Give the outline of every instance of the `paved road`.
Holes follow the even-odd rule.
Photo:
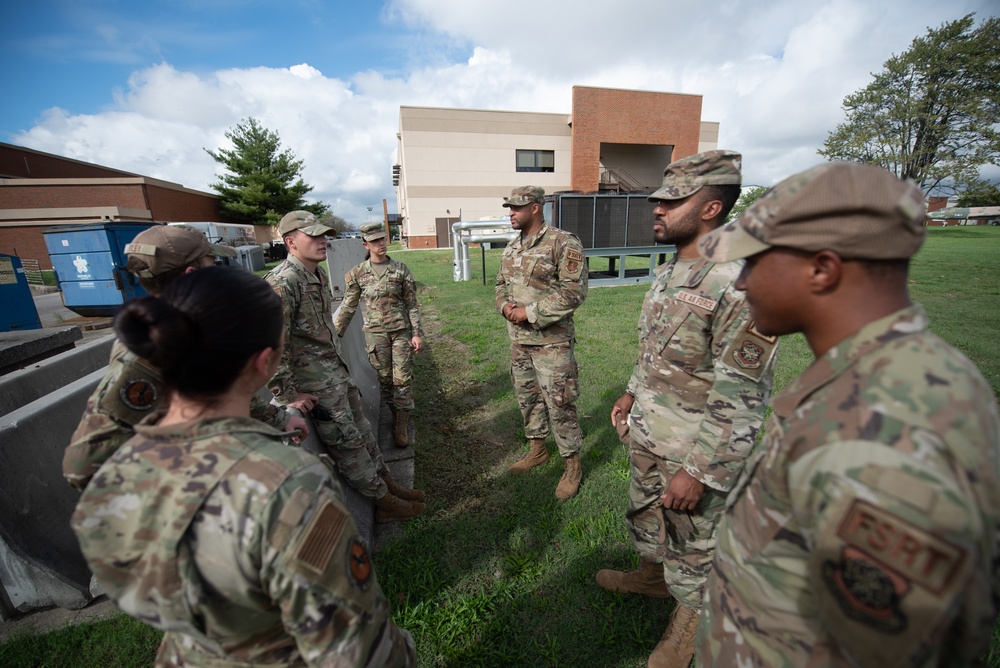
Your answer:
[[[106,327],[95,329],[87,329],[81,326],[85,323],[91,324],[108,320],[106,319],[88,318],[84,319],[64,305],[61,291],[42,295],[32,295],[41,322],[43,327],[74,325],[80,325],[84,341],[102,337],[114,332],[110,327]]]

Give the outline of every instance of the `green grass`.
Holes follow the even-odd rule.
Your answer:
[[[27,633],[14,635],[0,646],[0,665],[9,668],[141,668],[153,665],[161,633],[141,622],[124,615],[120,615],[98,623],[69,627],[45,634],[34,635]]]
[[[624,389],[637,353],[636,320],[647,285],[593,288],[576,317],[582,393],[578,405],[585,440],[582,460],[584,477],[579,497],[562,504],[552,496],[562,468],[550,438],[549,446],[554,462],[523,476],[508,476],[505,468],[527,450],[508,371],[508,341],[502,319],[493,310],[493,283],[501,251],[486,251],[487,286],[483,287],[479,257],[472,264],[472,281],[453,283],[451,251],[401,251],[394,256],[409,265],[418,280],[428,345],[416,361],[417,484],[429,494],[429,512],[405,525],[402,537],[375,556],[380,584],[393,606],[395,621],[415,634],[420,666],[642,666],[666,625],[669,609],[665,602],[605,593],[592,580],[599,568],[629,568],[638,562],[626,537],[623,516],[629,474],[626,453],[609,423],[610,406]],[[912,264],[912,296],[928,308],[935,331],[971,356],[997,392],[1000,384],[997,295],[1000,290],[1000,228],[931,228],[928,244]],[[783,387],[812,361],[805,339],[797,335],[783,340],[776,376],[777,389]],[[31,658],[35,656],[78,656],[79,649],[59,633],[41,636],[41,644],[11,663],[0,650],[0,665],[64,665]],[[988,658],[989,665],[1000,667],[1000,636]],[[134,665],[107,658],[105,666]]]

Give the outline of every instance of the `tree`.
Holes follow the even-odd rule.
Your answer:
[[[1000,188],[995,184],[980,180],[971,184],[959,197],[956,205],[963,208],[972,207],[983,207],[1000,206]]]
[[[843,104],[847,120],[830,133],[819,153],[830,160],[845,160],[882,166],[904,179],[912,179],[926,194],[954,194],[977,180],[980,166],[1000,163],[1000,17],[988,18],[977,28],[973,28],[973,13],[912,40],[909,50],[887,59],[882,70],[867,87],[846,97]]]
[[[211,186],[221,197],[220,208],[227,219],[246,223],[276,225],[285,213],[295,210],[308,210],[320,217],[329,208],[321,203],[307,204],[303,196],[313,189],[300,178],[303,162],[296,159],[290,150],[279,151],[281,144],[278,134],[260,125],[252,116],[224,134],[233,143],[233,149],[220,149],[216,152],[205,149],[210,156],[229,171]]]
[[[727,217],[726,222],[733,221],[740,217],[743,213],[748,208],[770,189],[760,186],[748,186],[743,191]]]
[[[328,211],[319,216],[319,222],[331,228],[336,232],[337,236],[342,236],[347,232],[353,228],[353,226],[340,216],[337,216]]]

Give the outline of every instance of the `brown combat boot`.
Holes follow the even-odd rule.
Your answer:
[[[396,447],[404,448],[410,446],[409,437],[409,423],[410,413],[408,410],[398,409],[394,413],[394,439]]]
[[[582,476],[582,472],[580,464],[580,452],[575,452],[568,457],[564,458],[564,472],[557,486],[555,493],[555,497],[559,500],[567,500],[577,495]]]
[[[663,636],[650,656],[647,664],[648,668],[686,668],[695,654],[695,637],[700,614],[699,611],[677,604],[671,616],[670,622]]]
[[[601,570],[595,575],[597,584],[608,591],[618,593],[629,593],[640,594],[654,598],[672,598],[665,582],[662,564],[646,559],[641,559],[640,568],[626,572],[605,569]]]
[[[418,516],[426,510],[426,505],[420,502],[404,500],[396,496],[391,492],[387,492],[384,496],[373,501],[376,508],[375,523],[385,523],[410,519]]]
[[[409,489],[401,486],[394,480],[388,472],[384,472],[381,476],[387,486],[389,493],[404,500],[424,502],[426,498],[425,494],[422,490],[416,489]]]
[[[516,474],[526,472],[537,466],[546,464],[549,460],[549,456],[545,444],[545,439],[530,439],[530,448],[528,453],[520,460],[509,467],[508,472]]]

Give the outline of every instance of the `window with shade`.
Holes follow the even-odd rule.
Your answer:
[[[550,150],[524,150],[518,149],[516,152],[516,172],[554,172],[554,151]]]

